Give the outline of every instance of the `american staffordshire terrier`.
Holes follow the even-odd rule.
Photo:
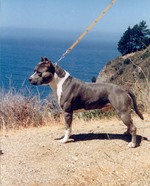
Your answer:
[[[114,84],[108,83],[86,83],[82,81],[72,77],[69,73],[57,65],[53,64],[50,60],[44,57],[45,58],[41,58],[41,62],[36,66],[34,70],[34,74],[30,76],[29,80],[32,85],[50,85],[55,96],[58,102],[58,103],[62,110],[64,115],[66,126],[66,131],[64,136],[61,140],[62,143],[66,143],[68,141],[71,134],[71,127],[73,116],[73,112],[75,111],[97,109],[101,109],[110,105],[114,108],[119,116],[123,122],[127,127],[127,132],[130,133],[132,138],[130,143],[127,145],[130,147],[136,147],[136,128],[132,121],[131,114],[131,101],[133,102],[133,106],[136,113],[142,120],[144,119],[137,106],[135,95],[130,91],[125,90],[123,87]]]

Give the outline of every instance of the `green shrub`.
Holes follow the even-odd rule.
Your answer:
[[[150,51],[148,50],[147,49],[145,53],[141,55],[141,59],[143,59],[143,60],[149,57],[150,57]]]
[[[115,115],[115,111],[114,110],[106,111],[108,112],[98,109],[96,110],[92,110],[84,112],[78,113],[75,114],[75,118],[76,117],[79,119],[84,119],[82,120],[87,121],[97,119],[106,118],[110,118],[114,116]]]

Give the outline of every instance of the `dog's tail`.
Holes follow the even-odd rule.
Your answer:
[[[144,117],[143,116],[139,110],[137,105],[136,98],[133,92],[129,91],[128,92],[128,93],[132,100],[134,109],[137,115],[143,120],[144,120]]]

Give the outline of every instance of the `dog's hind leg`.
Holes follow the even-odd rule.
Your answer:
[[[110,97],[110,102],[115,109],[117,113],[123,122],[127,127],[127,132],[125,133],[130,133],[131,135],[131,142],[127,145],[130,147],[136,147],[136,128],[133,123],[131,116],[131,107],[130,109],[131,100],[127,93],[125,92],[121,92],[121,90],[120,91],[121,93],[120,94],[118,90],[118,93],[117,91],[115,96]]]
[[[66,125],[65,137],[64,135],[63,139],[60,140],[61,143],[66,143],[68,141],[71,134],[71,127],[72,121],[73,113],[64,112],[64,116]]]
[[[134,124],[133,123],[132,118],[131,120],[131,115],[129,111],[129,110],[125,112],[120,112],[119,115],[124,124],[127,126],[127,133],[130,133],[131,135],[131,142],[127,145],[132,148],[136,147],[136,128]]]

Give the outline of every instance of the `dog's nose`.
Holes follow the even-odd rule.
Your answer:
[[[28,80],[30,81],[28,82],[31,82],[32,78],[30,76]]]

